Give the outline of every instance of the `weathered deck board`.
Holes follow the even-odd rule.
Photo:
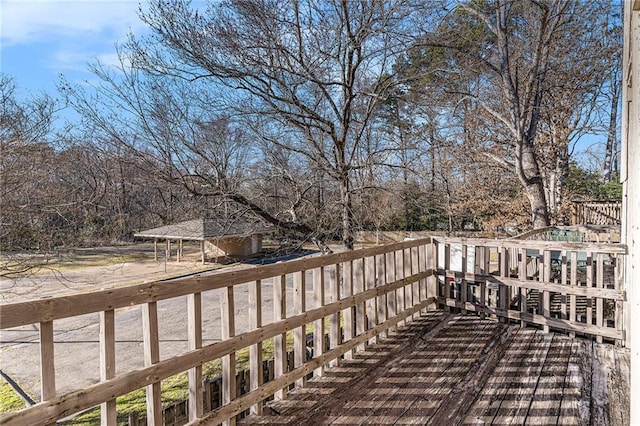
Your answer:
[[[562,334],[546,334],[536,329],[511,326],[473,316],[432,313],[418,319],[362,352],[356,353],[353,360],[342,361],[338,367],[326,369],[326,376],[307,381],[307,387],[290,392],[290,400],[271,402],[262,416],[249,416],[240,424],[331,424],[335,425],[370,424],[573,424],[628,425],[628,391],[629,351],[606,344],[599,344],[582,339],[574,339]]]

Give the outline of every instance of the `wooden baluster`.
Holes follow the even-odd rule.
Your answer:
[[[352,265],[353,267],[353,290],[356,295],[365,291],[365,267],[364,265],[365,259],[361,258],[354,261]],[[365,332],[367,327],[366,320],[366,302],[363,302],[356,305],[355,310],[356,336],[359,336]],[[365,351],[365,343],[363,342],[357,346],[357,351]]]
[[[340,290],[341,273],[340,264],[335,264],[329,271],[329,299],[330,303],[336,302],[341,299]],[[333,349],[339,346],[341,342],[340,336],[341,334],[340,313],[337,312],[329,316],[330,328],[330,349]],[[329,361],[329,366],[333,367],[339,365],[339,359],[337,358]]]
[[[383,285],[387,285],[395,280],[395,252],[394,252],[384,254],[385,264],[385,273],[384,278]],[[386,293],[387,303],[387,318],[389,319],[393,318],[397,315],[396,304],[397,301],[396,296],[396,291],[394,290]],[[389,329],[390,332],[395,332],[397,329],[397,324],[392,325]]]
[[[550,250],[545,249],[541,257],[541,270],[539,275],[540,281],[546,284],[550,281],[550,275],[551,267],[550,262],[551,258],[551,254]],[[542,315],[546,318],[550,318],[550,294],[548,290],[543,290],[542,297]],[[543,331],[548,334],[549,331],[549,326],[545,324],[543,327]]]
[[[297,315],[303,314],[306,310],[306,271],[302,270],[294,274],[294,313]],[[306,361],[306,325],[294,329],[294,366],[297,367],[302,366]],[[303,387],[306,382],[306,377],[304,376],[296,381],[296,386]]]
[[[194,350],[202,348],[202,298],[201,293],[194,293],[187,296],[187,314],[188,336],[188,350]],[[189,420],[193,421],[202,417],[204,412],[203,401],[202,374],[202,366],[198,365],[189,369],[188,373],[189,389],[189,397],[188,404]]]
[[[159,361],[159,334],[158,323],[157,302],[150,302],[142,305],[143,333],[144,355],[144,363],[146,367],[151,366]],[[152,426],[160,426],[162,422],[161,389],[161,382],[159,381],[146,386],[147,423]]]
[[[341,264],[342,268],[341,293],[341,297],[345,298],[353,295],[353,265],[352,261],[348,261]],[[350,306],[342,311],[343,324],[344,342],[351,340],[354,335],[354,322],[353,311],[354,307]],[[353,350],[349,350],[344,355],[344,359],[353,359]]]
[[[365,288],[368,290],[376,288],[376,260],[375,256],[374,256],[363,259],[365,270]],[[367,320],[367,329],[374,329],[378,322],[378,309],[377,304],[378,298],[374,297],[367,300],[366,312]],[[379,341],[379,337],[377,335],[369,339],[369,344],[374,344]]]
[[[604,253],[596,253],[596,287],[600,289],[604,288]],[[604,323],[604,302],[603,298],[599,297],[595,300],[596,306],[596,326],[603,327]],[[596,343],[602,343],[603,339],[599,334],[596,338]]]
[[[509,286],[500,282],[498,292],[499,309],[504,310],[504,316],[501,317],[500,322],[509,323],[508,315],[510,306],[510,286]],[[507,247],[499,247],[499,274],[501,278],[509,278],[509,253]]]
[[[518,277],[519,281],[523,282],[527,280],[527,260],[528,262],[527,252],[526,248],[519,248],[518,259],[519,259],[518,270]],[[526,327],[527,323],[522,317],[528,313],[527,300],[527,293],[528,289],[525,287],[520,287],[519,290],[520,314],[521,316],[521,327]]]
[[[235,336],[235,317],[234,286],[228,286],[221,290],[220,297],[221,311],[222,341],[226,340]],[[237,396],[236,369],[236,352],[230,352],[229,354],[222,357],[222,405],[229,405]],[[235,425],[236,421],[235,416],[223,422],[223,425]]]
[[[412,247],[412,248],[405,250],[405,276],[410,277],[419,273],[418,268],[418,247]],[[408,294],[407,295],[407,307],[412,307],[420,302],[419,282],[415,281],[410,285]],[[413,313],[412,318],[417,319],[420,315],[420,311]]]
[[[593,270],[593,265],[594,265],[592,252],[587,252],[586,280],[586,286],[590,289],[594,287]],[[586,300],[586,322],[589,327],[593,324],[593,299],[589,297]]]
[[[251,330],[262,328],[262,284],[261,280],[257,280],[249,285],[249,326]],[[250,392],[258,389],[263,383],[263,346],[261,341],[250,346]],[[259,416],[263,414],[263,401],[259,402],[251,406],[250,413]]]
[[[325,303],[324,267],[320,267],[313,270],[313,275],[314,303],[316,308],[322,308]],[[325,327],[324,318],[314,321],[314,357],[317,357],[321,355],[325,352]],[[324,366],[322,365],[314,370],[314,377],[320,377],[324,375]]]
[[[568,267],[567,266],[567,251],[563,249],[560,253],[561,268],[560,273],[560,281],[563,286],[567,286]],[[567,301],[568,297],[566,291],[561,293],[561,317],[564,321],[568,319],[567,308]]]
[[[283,321],[286,317],[286,275],[281,275],[279,278],[273,277],[273,284],[274,322]],[[274,337],[274,378],[278,378],[287,372],[287,366],[286,333],[282,333]],[[287,388],[282,388],[277,391],[273,397],[282,400],[287,398]]]
[[[460,297],[460,302],[462,303],[463,307],[461,311],[462,315],[467,313],[466,305],[468,298],[468,285],[466,277],[467,267],[468,251],[468,247],[465,243],[461,247],[461,269],[462,275]]]
[[[100,330],[99,334],[100,340],[100,380],[104,381],[115,377],[116,370],[115,359],[115,314],[114,310],[100,312]],[[101,425],[116,425],[117,421],[116,404],[116,400],[112,399],[101,404]]]
[[[426,267],[432,271],[432,274],[426,279],[426,292],[425,297],[427,298],[432,297],[437,298],[440,296],[438,279],[438,244],[436,240],[432,240],[431,244],[428,244],[425,249],[425,257]],[[437,309],[439,305],[437,302],[431,306],[427,309]]]
[[[403,250],[397,250],[394,255],[394,276],[392,282],[402,280],[404,277],[404,259]],[[406,287],[402,286],[395,291],[396,295],[396,315],[403,313],[405,308],[406,292]],[[398,327],[405,327],[405,321],[403,320],[398,323]]]
[[[386,268],[385,255],[379,255],[375,256],[376,262],[376,266],[375,270],[376,274],[376,287],[385,286],[386,274]],[[377,318],[377,324],[383,323],[388,319],[387,312],[387,293],[382,293],[377,299],[377,307],[378,311]],[[381,330],[379,334],[379,338],[383,338],[387,337],[387,330]]]
[[[451,244],[446,243],[444,247],[444,264],[443,266],[445,271],[444,286],[445,306],[444,308],[448,313],[451,309],[451,299],[453,295],[453,286],[455,286],[455,277],[452,277],[451,266]]]
[[[570,269],[570,280],[569,284],[571,293],[569,297],[569,323],[576,323],[577,309],[577,298],[576,294],[572,291],[571,287],[576,287],[578,282],[578,264],[577,262],[578,252],[571,252]],[[575,331],[570,331],[569,336],[573,338],[576,336]]]
[[[40,338],[40,361],[41,397],[41,401],[46,401],[55,397],[56,397],[55,369],[54,350],[54,336],[53,321],[40,322],[40,328],[39,332]],[[54,421],[52,425],[56,424]]]

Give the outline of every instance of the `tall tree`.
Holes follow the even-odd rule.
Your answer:
[[[427,39],[429,45],[446,49],[449,54],[451,71],[464,83],[450,89],[458,92],[462,100],[471,99],[481,109],[478,113],[491,132],[485,132],[486,138],[479,147],[482,152],[513,172],[529,200],[532,227],[539,228],[550,224],[550,213],[543,175],[543,160],[537,145],[546,98],[550,89],[560,76],[563,83],[570,83],[573,64],[561,59],[568,43],[585,57],[592,55],[586,50],[591,46],[585,42],[585,32],[574,31],[587,24],[582,11],[589,8],[577,2],[561,0],[493,0],[489,1],[472,1],[460,3],[436,34]]]
[[[379,95],[393,80],[385,78],[398,53],[403,50],[410,40],[408,20],[416,9],[409,1],[274,1],[225,1],[209,4],[205,11],[192,9],[187,0],[152,1],[148,10],[141,13],[141,17],[155,33],[152,37],[129,42],[133,66],[164,74],[177,74],[189,79],[210,78],[245,96],[241,106],[244,112],[270,118],[291,131],[296,136],[281,140],[273,139],[275,145],[304,156],[334,181],[338,187],[342,222],[342,242],[348,249],[353,247],[354,226],[353,207],[353,172],[365,164],[369,153],[362,152]]]

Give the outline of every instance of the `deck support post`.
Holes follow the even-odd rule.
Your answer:
[[[624,1],[624,37],[622,75],[622,142],[621,181],[623,185],[623,203],[622,240],[628,247],[629,254],[625,264],[625,281],[628,300],[624,312],[624,322],[627,335],[626,342],[630,349],[630,401],[640,401],[640,326],[640,288],[636,285],[640,280],[640,218],[640,170],[637,166],[640,162],[640,1]],[[640,403],[631,403],[630,424],[640,424]],[[634,330],[632,326],[639,327]]]

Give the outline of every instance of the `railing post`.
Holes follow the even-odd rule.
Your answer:
[[[223,341],[235,336],[235,315],[234,290],[234,286],[229,286],[222,289],[220,293],[222,337]],[[229,354],[222,357],[222,406],[226,405],[230,403],[237,397],[236,386],[236,352],[230,352]],[[236,424],[235,416],[233,416],[222,424],[228,426]]]
[[[144,352],[144,361],[146,368],[159,362],[159,334],[158,325],[157,302],[150,302],[142,305],[143,332]],[[160,426],[162,422],[161,391],[161,384],[159,381],[146,386],[147,423],[151,426]]]
[[[194,293],[187,296],[187,317],[188,339],[188,346],[189,350],[195,350],[202,347],[202,310],[201,293]],[[198,365],[188,370],[189,392],[188,408],[189,416],[189,420],[193,421],[203,416],[204,409],[203,404],[202,373],[202,366]]]
[[[109,310],[100,312],[100,380],[104,381],[115,377],[116,368],[115,361],[115,314],[114,310]],[[101,426],[116,425],[116,400],[112,399],[101,404]]]
[[[262,285],[261,280],[257,280],[249,284],[249,323],[250,329],[257,329],[262,327]],[[259,388],[263,383],[263,346],[261,341],[250,346],[250,390],[253,391]],[[260,401],[251,407],[250,412],[255,415],[262,415],[263,411],[263,401]]]

